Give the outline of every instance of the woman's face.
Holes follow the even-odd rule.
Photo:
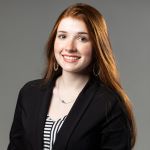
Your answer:
[[[80,73],[84,73],[91,62],[92,60],[92,45],[87,28],[85,24],[82,20],[75,19],[70,17],[68,17],[63,19],[62,19],[58,27],[56,37],[54,44],[54,51],[56,59],[58,63],[62,68],[63,71],[69,72]]]

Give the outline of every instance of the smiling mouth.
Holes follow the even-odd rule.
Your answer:
[[[82,57],[76,56],[74,56],[62,55],[65,61],[74,62],[80,59]]]

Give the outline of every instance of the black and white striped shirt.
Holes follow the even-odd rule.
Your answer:
[[[52,147],[55,141],[56,137],[56,136],[65,120],[67,116],[63,116],[65,117],[59,119],[56,121],[55,121],[50,118],[51,117],[47,115],[47,116],[44,129],[43,140],[43,150],[52,150]]]

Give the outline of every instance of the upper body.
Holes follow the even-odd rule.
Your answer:
[[[68,114],[66,119],[57,135],[55,143],[52,149],[59,150],[97,150],[103,150],[107,149],[112,150],[131,150],[130,135],[130,129],[128,125],[128,121],[126,112],[122,103],[118,95],[113,91],[106,87],[100,82],[94,79],[90,79],[85,86],[79,95],[71,109]],[[20,91],[18,98],[14,119],[10,135],[10,142],[8,150],[42,150],[43,144],[43,135],[44,125],[48,111],[54,85],[54,82],[50,82],[44,87],[40,87],[39,84],[41,80],[35,80],[37,81],[32,81],[26,84]]]
[[[132,108],[128,97],[121,86],[108,34],[106,23],[102,15],[94,8],[88,5],[79,3],[69,7],[61,13],[53,28],[47,43],[47,59],[48,61],[44,77],[40,80],[32,81],[26,84],[20,91],[18,99],[13,123],[10,134],[10,142],[8,150],[39,150],[43,149],[43,132],[47,114],[54,120],[67,116],[58,133],[52,149],[55,150],[130,150],[133,146],[135,142],[135,130]]]

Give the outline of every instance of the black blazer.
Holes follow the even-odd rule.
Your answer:
[[[130,129],[125,109],[118,95],[113,91],[105,86],[99,81],[95,79],[90,79],[79,95],[71,109],[57,136],[56,140],[53,147],[53,150],[131,150],[131,142]],[[23,86],[19,93],[13,121],[10,133],[10,142],[7,150],[43,150],[43,131],[46,118],[52,95],[52,91],[55,81],[51,82],[50,80],[45,86],[39,86],[39,83],[43,80],[35,80],[29,82]]]

